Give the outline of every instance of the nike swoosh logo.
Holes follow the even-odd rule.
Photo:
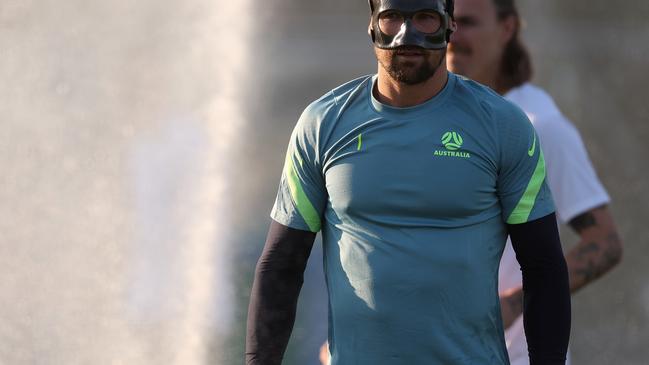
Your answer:
[[[536,135],[534,135],[534,138],[532,147],[528,150],[528,154],[531,158],[534,154],[536,142]]]

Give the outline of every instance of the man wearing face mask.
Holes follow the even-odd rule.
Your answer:
[[[609,197],[594,171],[578,131],[561,113],[549,95],[529,82],[532,75],[531,60],[519,36],[521,20],[514,0],[455,0],[455,13],[458,29],[453,35],[449,47],[448,67],[453,72],[463,75],[490,87],[523,109],[535,126],[546,161],[549,187],[551,188],[559,220],[570,225],[580,236],[578,244],[567,253],[566,257],[572,293],[595,280],[615,266],[621,259],[622,245],[608,207]],[[523,326],[521,278],[520,269],[511,245],[507,245],[502,258],[499,273],[499,283],[506,341],[511,363],[517,365],[524,365],[529,363]]]
[[[570,309],[567,271],[558,235],[551,194],[545,183],[545,163],[532,125],[522,111],[487,88],[448,72],[445,65],[447,41],[455,28],[452,0],[370,0],[371,20],[369,29],[378,63],[378,74],[358,78],[330,91],[307,107],[292,132],[266,243],[258,263],[249,308],[246,353],[247,365],[280,364],[292,329],[304,269],[317,231],[322,232],[329,305],[329,362],[334,365],[359,364],[508,364],[497,287],[498,265],[508,233],[523,271],[526,328],[532,364],[564,364],[569,335]]]

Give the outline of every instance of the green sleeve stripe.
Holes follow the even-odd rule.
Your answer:
[[[534,172],[522,197],[513,211],[507,220],[507,224],[519,224],[527,222],[535,203],[538,194],[542,186],[546,176],[544,157],[543,152],[539,149],[540,155]]]
[[[287,154],[285,164],[285,171],[286,177],[292,198],[297,207],[298,211],[312,232],[319,232],[321,225],[319,215],[307,197],[300,183],[293,160],[289,154]],[[298,157],[300,164],[302,164],[302,160]]]

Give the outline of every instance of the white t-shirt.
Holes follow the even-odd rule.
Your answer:
[[[540,88],[527,83],[508,92],[504,97],[519,106],[527,115],[536,129],[545,158],[548,184],[552,192],[559,221],[564,224],[578,215],[598,206],[609,202],[610,198],[596,175],[578,131],[561,113],[550,96]],[[529,365],[527,345],[524,332],[522,315],[504,332],[511,365]],[[499,290],[502,292],[514,287],[520,287],[522,283],[521,271],[510,242],[508,241],[501,260],[499,275]]]

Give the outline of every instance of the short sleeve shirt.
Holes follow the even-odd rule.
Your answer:
[[[380,103],[371,95],[376,76],[363,77],[336,88],[310,105],[301,116],[291,136],[279,190],[271,215],[274,220],[289,227],[322,233],[326,276],[329,298],[329,339],[332,364],[508,364],[498,300],[498,264],[506,239],[506,224],[520,224],[548,215],[554,211],[551,194],[545,182],[545,163],[534,128],[521,110],[488,89],[474,82],[449,74],[448,82],[440,93],[425,103],[409,108],[395,108]]]

